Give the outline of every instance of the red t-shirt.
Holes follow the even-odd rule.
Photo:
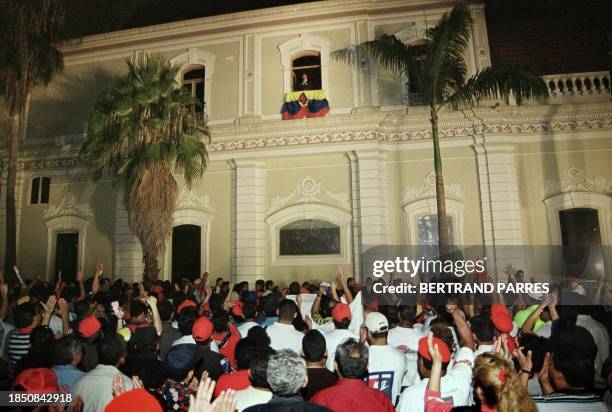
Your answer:
[[[230,326],[230,336],[226,341],[227,334],[214,333],[213,338],[219,345],[219,353],[223,356],[229,360],[232,369],[236,369],[235,352],[235,348],[238,342],[241,338],[237,328],[232,323]]]
[[[230,389],[237,390],[246,389],[250,384],[249,373],[248,369],[233,372],[229,374],[222,375],[218,380],[214,390],[214,396],[216,397],[220,395],[222,391],[226,391]]]
[[[395,410],[391,402],[384,392],[379,390],[368,387],[364,381],[359,379],[340,379],[337,384],[331,387],[320,391],[311,398],[309,402],[329,408],[335,412],[354,412],[358,410],[384,412],[394,412]]]

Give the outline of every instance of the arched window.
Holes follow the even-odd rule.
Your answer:
[[[31,185],[30,200],[30,204],[49,204],[50,184],[50,177],[37,177],[32,179]]]
[[[438,218],[436,214],[431,214],[422,216],[417,219],[418,245],[431,246],[438,245]],[[449,243],[454,245],[453,230],[453,221],[452,216],[447,216],[449,229]]]
[[[567,277],[572,277],[582,275],[591,276],[595,274],[599,276],[603,276],[603,255],[601,245],[600,223],[597,210],[592,208],[578,207],[559,211],[559,219],[563,249],[563,257],[564,271]]]
[[[292,59],[292,79],[293,91],[310,90],[317,90],[322,89],[321,62],[321,57],[319,52],[308,52],[308,54],[302,54]]]
[[[201,66],[192,67],[183,72],[182,79],[182,87],[186,90],[190,92],[192,96],[196,98],[200,105],[198,112],[204,111],[205,105],[205,67]]]
[[[340,242],[340,227],[332,223],[323,220],[315,219],[302,219],[288,224],[281,227],[279,231],[279,256],[286,256],[315,255],[338,255],[341,253]]]

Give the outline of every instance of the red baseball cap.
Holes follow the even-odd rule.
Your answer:
[[[211,321],[205,317],[202,317],[197,319],[193,325],[192,330],[192,336],[195,341],[204,341],[208,340],[211,336],[213,332],[213,325]]]
[[[33,369],[28,369],[19,374],[14,383],[14,385],[23,387],[26,391],[31,393],[56,392],[58,388],[56,375],[51,369],[45,368],[31,368]]]
[[[197,305],[194,301],[190,300],[185,300],[178,306],[177,310],[177,314],[180,314],[182,310],[183,310],[190,307],[197,307]]]
[[[491,319],[496,329],[503,333],[507,333],[511,332],[513,328],[513,324],[512,319],[505,305],[499,304],[493,304],[491,307]]]
[[[138,410],[148,412],[162,412],[162,408],[158,400],[144,389],[134,389],[124,393],[121,395],[114,398],[105,408],[105,412],[121,412],[131,410]]]
[[[344,321],[346,319],[352,319],[352,316],[351,311],[349,305],[342,303],[338,302],[334,307],[332,310],[332,317],[335,321],[340,322]]]
[[[443,363],[447,363],[450,362],[451,356],[451,352],[450,350],[444,341],[434,336],[432,342],[435,346],[437,343],[440,354],[441,354]],[[418,353],[424,358],[430,361],[432,361],[428,348],[427,337],[422,337],[418,343]]]
[[[101,323],[93,314],[84,318],[79,322],[78,327],[78,332],[82,337],[89,338],[95,335],[101,328]]]

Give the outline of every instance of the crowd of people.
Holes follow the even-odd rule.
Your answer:
[[[339,271],[332,281],[291,283],[285,289],[271,280],[234,284],[220,277],[213,281],[207,273],[194,280],[183,279],[180,284],[167,281],[148,281],[132,284],[106,276],[100,263],[92,278],[79,273],[73,281],[47,282],[37,278],[9,285],[0,279],[0,389],[26,393],[70,393],[70,400],[52,405],[29,406],[13,405],[10,410],[64,410],[92,412],[136,410],[141,411],[245,412],[284,411],[438,411],[461,410],[510,412],[515,411],[612,411],[612,361],[610,354],[611,305],[592,304],[575,280],[569,285],[555,285],[547,295],[418,296],[378,295],[373,292],[374,284],[384,279],[366,279],[363,285]]]

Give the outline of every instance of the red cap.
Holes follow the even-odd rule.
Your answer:
[[[162,408],[158,400],[144,389],[134,389],[124,393],[121,395],[116,397],[108,404],[104,410],[106,412],[120,412],[130,410],[136,410],[148,412],[162,412]]]
[[[508,333],[512,331],[513,327],[512,319],[508,312],[507,308],[501,304],[493,304],[491,307],[491,319],[493,323],[497,330],[504,333]]]
[[[300,293],[309,294],[310,292],[310,290],[309,289],[305,287],[301,287],[300,289]]]
[[[335,321],[340,322],[344,321],[346,319],[352,319],[352,316],[351,311],[349,305],[342,303],[338,302],[334,307],[332,310],[332,317]]]
[[[79,322],[78,329],[79,333],[82,337],[89,338],[95,335],[101,328],[101,323],[93,314],[84,318]]]
[[[432,344],[436,345],[437,343],[440,354],[441,354],[443,363],[447,363],[450,362],[451,356],[451,352],[446,343],[437,337],[433,337]],[[418,347],[418,353],[424,358],[430,361],[432,361],[428,348],[427,337],[424,337],[419,340]]]
[[[28,369],[19,374],[14,383],[15,386],[19,385],[25,389],[28,392],[40,393],[45,392],[57,392],[58,388],[56,375],[51,369],[45,368],[31,368],[33,369]]]
[[[194,301],[190,300],[185,300],[178,306],[177,310],[177,314],[180,314],[182,310],[183,310],[190,307],[197,307],[197,305]]]
[[[236,302],[232,302],[231,313],[235,316],[240,317],[244,317],[243,310],[243,306],[242,302],[238,301],[234,301]]]
[[[211,321],[205,317],[202,317],[197,319],[193,325],[192,330],[192,335],[195,341],[205,341],[209,339],[213,332],[213,325]]]

